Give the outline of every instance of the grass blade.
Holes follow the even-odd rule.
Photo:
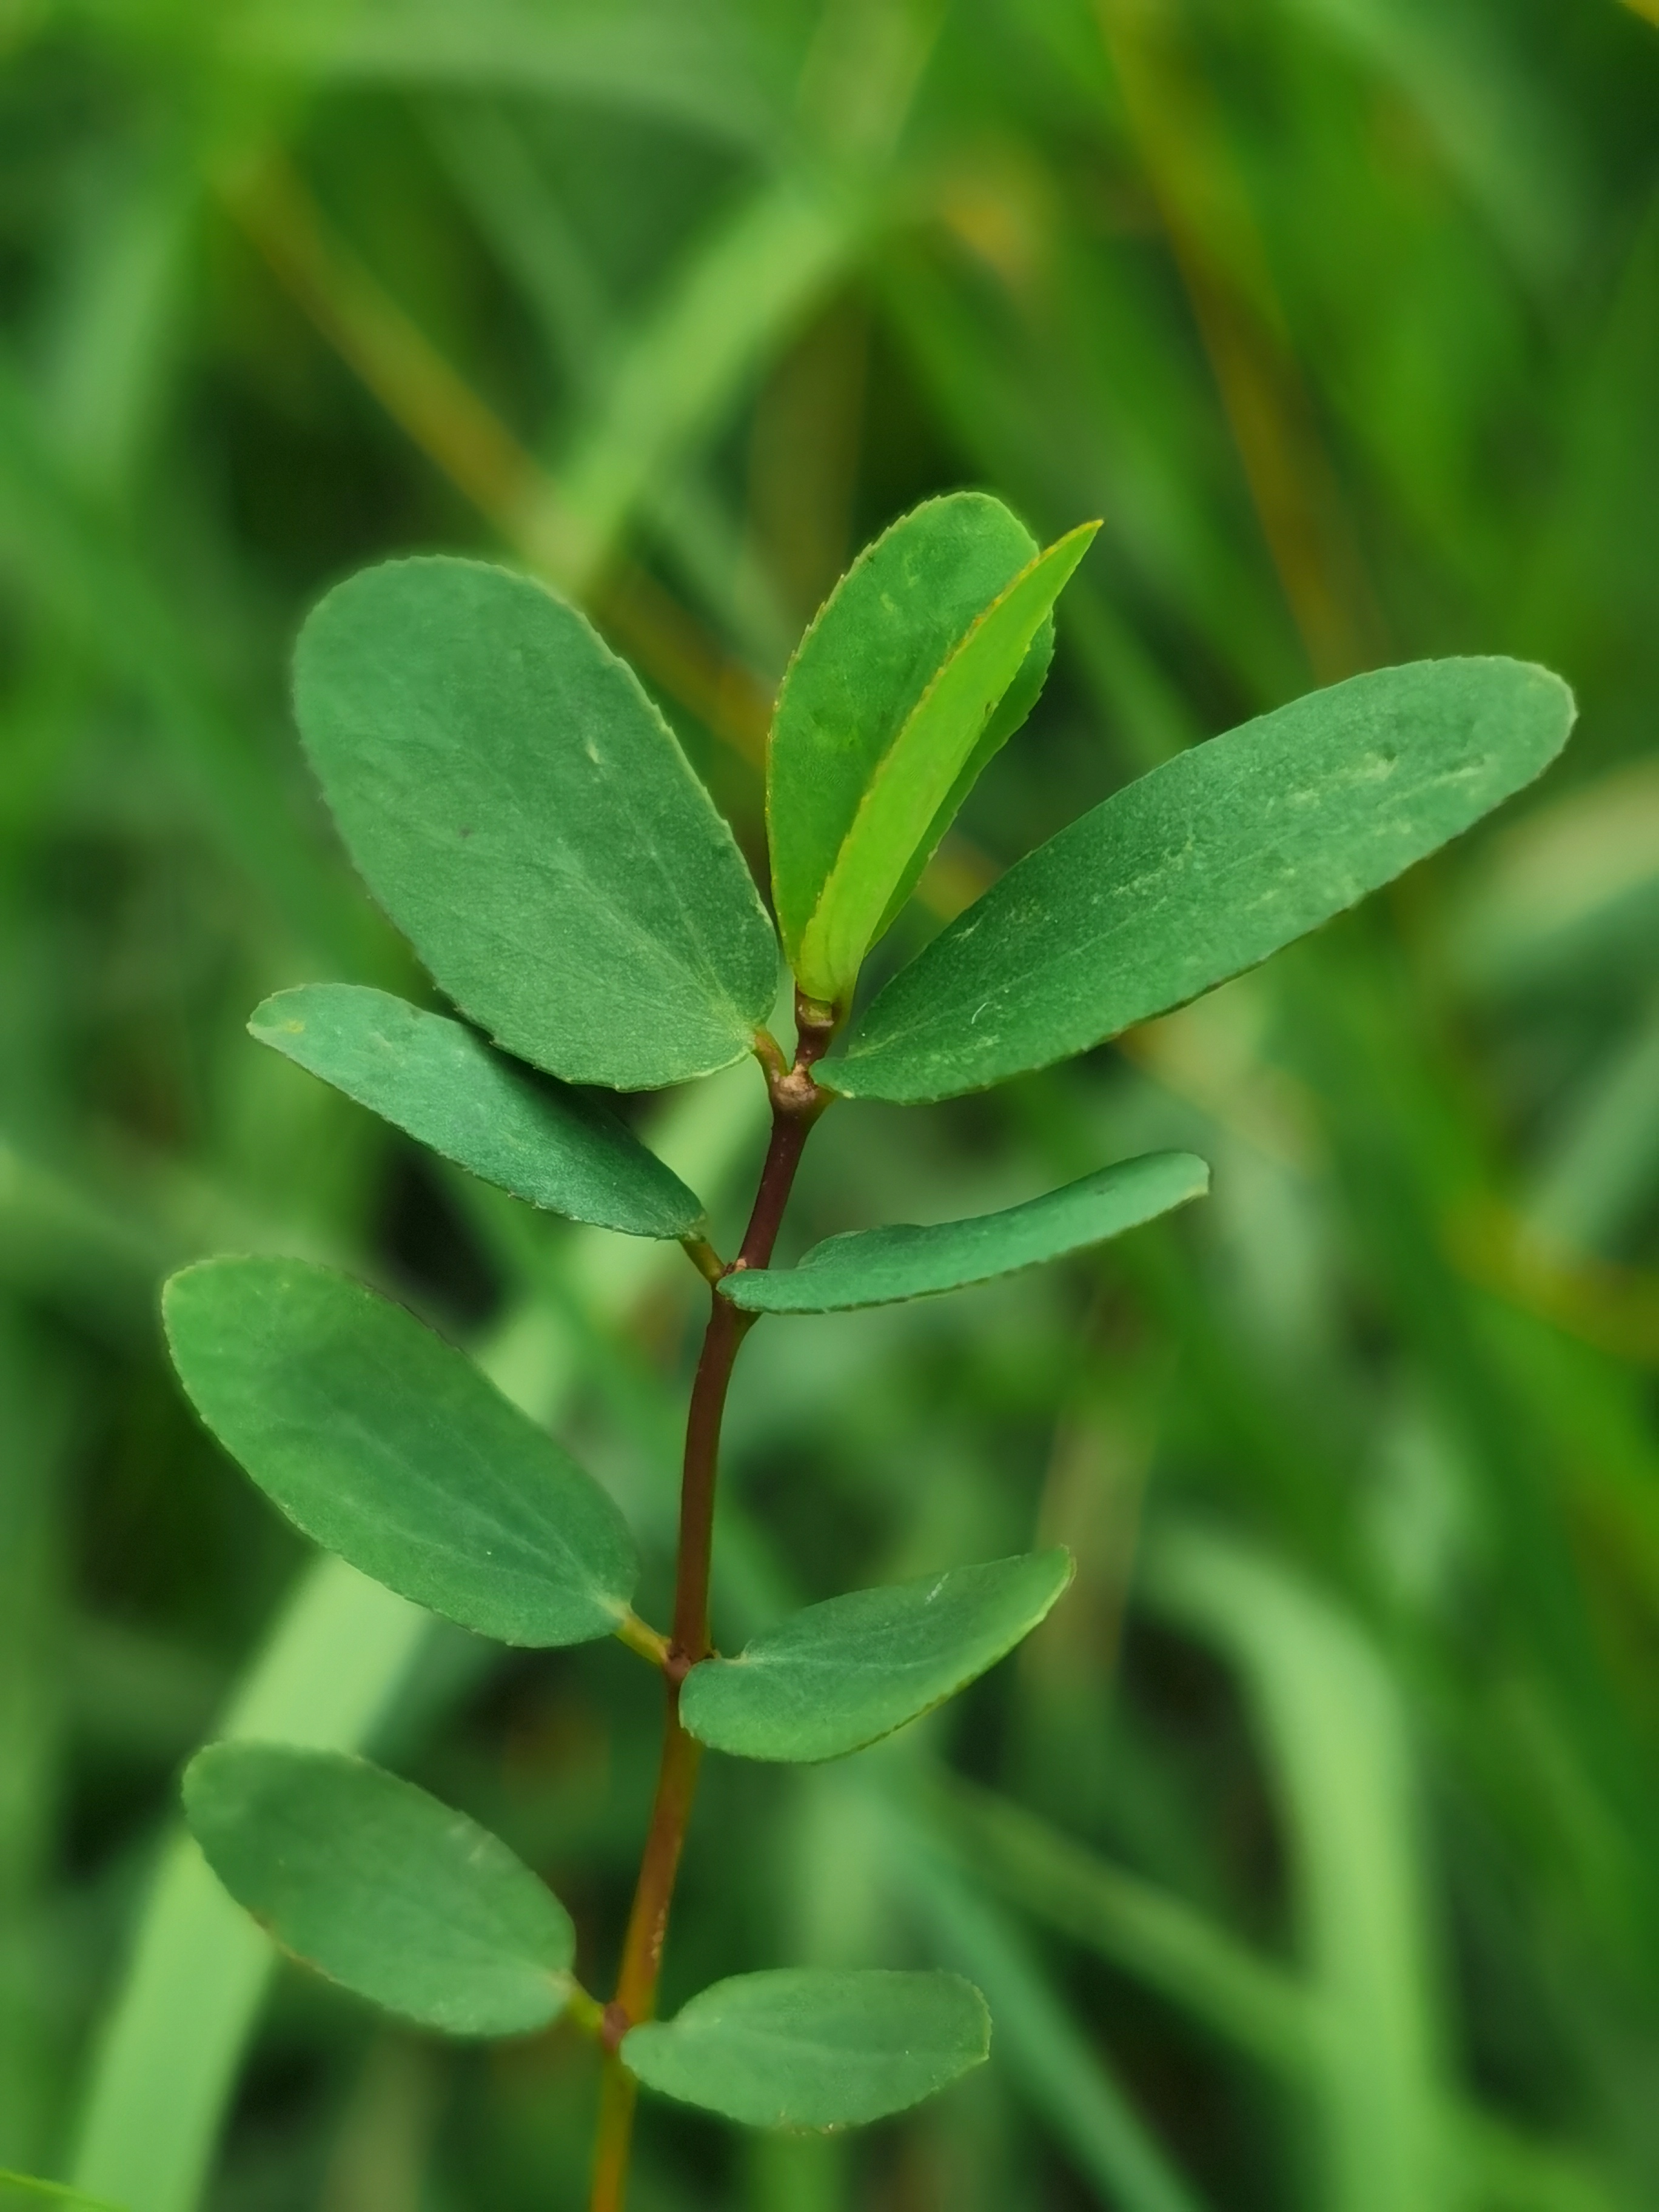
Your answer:
[[[1449,2096],[1439,1992],[1429,1924],[1413,1756],[1398,1691],[1383,1662],[1358,1626],[1280,1568],[1223,1538],[1184,1530],[1152,1553],[1152,1589],[1162,1607],[1222,1650],[1242,1672],[1289,1832],[1298,1920],[1310,1977],[1324,2176],[1319,2200],[1331,2212],[1449,2212],[1459,2200],[1445,2121]]]

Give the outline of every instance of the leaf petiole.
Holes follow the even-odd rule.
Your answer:
[[[564,2016],[583,2035],[596,2042],[603,2041],[606,2008],[573,1979],[571,1984]]]
[[[615,1632],[617,1638],[626,1647],[659,1668],[666,1668],[672,1648],[668,1638],[651,1627],[629,1608],[623,1615]]]
[[[704,1279],[712,1285],[718,1282],[727,1271],[727,1265],[707,1237],[700,1234],[684,1236],[679,1240],[688,1256]]]

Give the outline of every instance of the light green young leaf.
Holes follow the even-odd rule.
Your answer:
[[[626,1524],[611,1498],[547,1436],[507,1401],[467,1358],[400,1307],[331,1269],[290,1259],[220,1258],[185,1269],[165,1285],[162,1307],[171,1352],[186,1391],[208,1427],[289,1519],[317,1542],[401,1595],[501,1642],[538,1647],[576,1644],[617,1632],[638,1577],[638,1556]]]
[[[918,2103],[986,2058],[991,2024],[983,2000],[969,1983],[945,1973],[884,1971],[778,1970],[727,1979],[698,1994],[668,2023],[646,2023],[629,2031],[621,2046],[624,2063],[647,2087],[757,2128],[829,2129],[865,2124]]]
[[[926,1227],[898,1224],[836,1236],[811,1249],[793,1269],[741,1269],[720,1279],[717,1288],[736,1305],[757,1312],[823,1312],[902,1301],[974,1285],[1099,1243],[1203,1195],[1208,1189],[1209,1169],[1201,1159],[1186,1153],[1157,1153],[1112,1164],[1066,1187],[997,1213]]]
[[[494,1835],[414,1785],[356,1757],[282,1745],[241,1742],[212,1745],[192,1759],[183,1779],[187,1821],[221,1882],[283,1949],[347,1990],[418,2024],[462,2037],[503,2037],[534,2033],[558,2017],[570,1998],[575,1932],[568,1912],[540,1881]]]
[[[577,611],[532,580],[475,561],[425,558],[390,562],[360,574],[329,593],[308,618],[295,653],[295,709],[307,747],[349,851],[371,889],[456,1005],[509,1051],[567,1080],[629,1090],[672,1084],[726,1066],[748,1049],[776,994],[776,940],[736,844],[654,705]]]
[[[682,1686],[681,1717],[689,1732],[714,1748],[755,1759],[816,1762],[857,1751],[937,1706],[997,1662],[1044,1618],[1073,1577],[1072,1555],[1064,1547],[924,1577],[894,1587],[850,1593],[811,1607],[753,1640],[737,1658],[708,1660],[693,1668]]]
[[[775,906],[791,966],[799,963],[803,938],[872,779],[935,678],[978,619],[1040,553],[1036,542],[1005,506],[985,494],[959,493],[927,501],[900,520],[860,554],[806,632],[784,678],[768,750],[768,814]],[[1033,643],[1007,706],[984,733],[1005,741],[1036,701],[1052,642],[1046,634]],[[927,831],[935,845],[955,810],[943,808]],[[995,749],[988,742],[979,764]],[[958,803],[968,784],[951,793]]]
[[[1462,831],[1540,772],[1562,748],[1575,714],[1568,687],[1547,670],[1500,658],[1418,663],[1365,674],[1306,697],[1179,756],[1116,793],[1016,866],[885,987],[817,1073],[821,1082],[847,1095],[912,1102],[956,1095],[1065,1058],[1198,995],[1347,908]]]
[[[993,714],[896,883],[871,943],[878,942],[909,899],[924,869],[933,856],[964,801],[993,758],[1025,723],[1041,696],[1049,674],[1056,641],[1055,625],[1052,613],[1042,623],[1014,679]]]
[[[959,492],[925,502],[895,522],[857,556],[804,635],[783,678],[768,747],[768,820],[775,901],[786,953],[793,964],[803,934],[872,775],[940,667],[982,611],[1040,552],[1035,538],[1000,501],[981,493]]]
[[[965,768],[988,757],[980,742],[998,702],[1016,682],[1064,584],[1074,571],[1099,526],[1082,525],[1036,558],[981,614],[936,673],[874,772],[803,934],[796,965],[797,980],[810,996],[836,1006],[848,1004],[865,955],[925,864],[928,836],[936,844],[948,822],[947,800],[966,795]]]
[[[677,1240],[701,1228],[702,1202],[613,1115],[582,1093],[499,1054],[466,1026],[374,988],[323,983],[279,993],[257,1008],[247,1026],[253,1036],[471,1173],[550,1212],[632,1235]]]

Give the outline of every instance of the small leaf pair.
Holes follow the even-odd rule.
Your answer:
[[[295,1261],[251,1258],[208,1261],[174,1277],[165,1290],[164,1316],[175,1365],[202,1419],[289,1520],[310,1537],[400,1595],[503,1643],[538,1647],[568,1645],[638,1628],[629,1608],[640,1567],[630,1531],[608,1494],[457,1351],[401,1307],[326,1267]],[[1064,1551],[956,1571],[893,1589],[855,1593],[808,1609],[731,1659],[694,1668],[682,1693],[685,1725],[712,1747],[757,1759],[827,1759],[860,1748],[928,1710],[993,1665],[1048,1611],[1070,1577]]]
[[[498,1838],[416,1788],[357,1758],[278,1745],[232,1741],[211,1747],[191,1762],[183,1792],[190,1826],[224,1887],[290,1954],[344,1989],[421,2026],[457,2037],[506,2038],[542,2032],[569,2009],[592,2031],[600,2008],[574,1980],[575,1929],[565,1908]],[[968,1984],[944,1973],[785,1971],[734,1978],[701,1992],[670,2022],[638,2025],[623,2039],[623,2062],[644,2082],[665,2094],[753,2125],[823,2128],[859,2124],[920,2101],[985,2057],[989,2040],[984,2002]]]
[[[768,753],[768,814],[775,900],[786,953],[800,988],[811,999],[845,1011],[866,954],[895,918],[977,776],[1035,705],[1054,652],[1053,606],[1100,526],[1077,527],[1045,552],[1000,501],[962,492],[927,502],[902,519],[859,556],[806,633],[784,679]]]
[[[612,1115],[583,1092],[495,1053],[467,1026],[365,987],[324,984],[292,989],[264,1002],[249,1022],[252,1034],[470,1172],[545,1210],[635,1236],[688,1239],[706,1226],[702,1201]],[[747,1270],[723,1279],[721,1292],[749,1312],[828,1311],[908,1299],[978,1283],[1103,1242],[1203,1194],[1208,1169],[1190,1155],[1164,1153],[1120,1164],[1008,1212],[925,1229],[897,1225],[828,1240],[790,1271]]]

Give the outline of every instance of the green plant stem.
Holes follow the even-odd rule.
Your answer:
[[[626,1935],[616,1995],[606,2008],[603,2039],[607,2049],[597,2133],[590,2212],[623,2212],[635,2088],[618,2055],[629,2027],[653,2015],[670,1908],[695,1794],[702,1747],[679,1722],[680,1688],[691,1667],[709,1655],[708,1607],[720,1426],[738,1350],[757,1316],[744,1313],[720,1295],[716,1282],[687,1413],[672,1630],[664,1668],[666,1682],[665,1731],[656,1791]],[[784,1072],[775,1048],[759,1050],[774,1104],[771,1135],[746,1233],[731,1272],[769,1264],[808,1134],[832,1097],[816,1085],[811,1069],[830,1042],[833,1028],[810,1003],[798,1004],[799,1042],[794,1066]]]

